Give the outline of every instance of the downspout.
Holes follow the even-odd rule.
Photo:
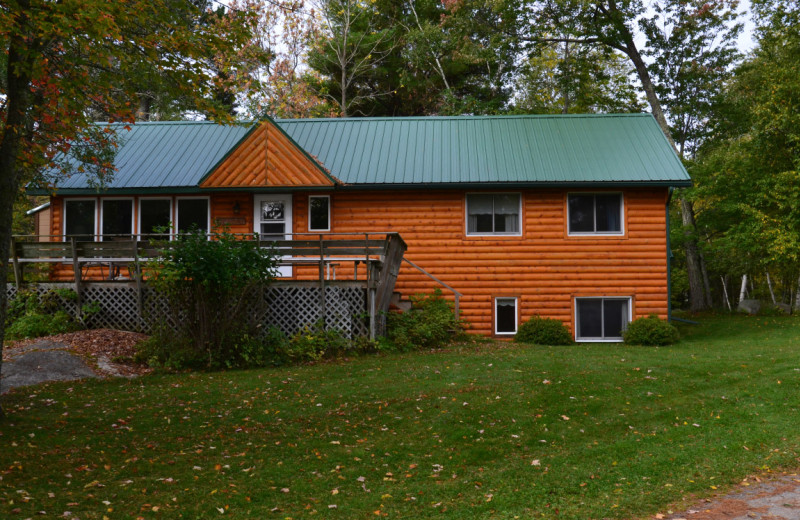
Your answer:
[[[672,321],[671,308],[671,261],[673,256],[671,248],[670,233],[670,223],[669,206],[673,194],[674,188],[670,186],[668,193],[668,195],[665,206],[666,230],[666,249],[667,271],[667,294],[668,298],[667,305],[667,322]]]

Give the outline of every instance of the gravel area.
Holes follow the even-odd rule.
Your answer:
[[[87,378],[108,377],[134,377],[151,371],[147,367],[133,362],[136,344],[148,337],[146,335],[128,332],[104,329],[81,331],[53,336],[7,343],[3,350],[2,376],[0,378],[0,393],[5,393],[14,388],[32,385],[48,381],[63,381]]]

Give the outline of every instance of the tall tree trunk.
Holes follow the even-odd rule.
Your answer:
[[[653,116],[656,120],[664,135],[677,154],[681,156],[680,151],[672,137],[670,128],[657,95],[647,67],[637,47],[632,34],[623,21],[621,16],[613,16],[618,14],[615,1],[611,0],[609,4],[610,13],[606,13],[610,20],[616,20],[614,24],[621,38],[621,45],[618,49],[625,53],[633,64],[644,91]],[[681,190],[678,194],[683,224],[691,230],[686,232],[686,261],[690,293],[690,309],[694,312],[710,308],[710,294],[706,297],[705,285],[703,273],[703,261],[700,255],[700,250],[695,233],[696,227],[692,203],[685,198],[685,193]]]
[[[798,281],[797,290],[795,294],[794,308],[796,309],[800,309],[800,278],[799,276]]]
[[[2,369],[2,354],[5,330],[5,320],[7,309],[7,299],[5,287],[8,273],[8,262],[12,235],[13,205],[19,186],[20,177],[17,160],[18,156],[22,149],[23,140],[30,134],[28,115],[31,94],[30,90],[31,76],[24,64],[24,56],[20,50],[30,48],[23,35],[16,33],[10,38],[7,57],[6,120],[0,140],[0,260],[0,279],[4,285],[0,293],[0,373]],[[30,7],[29,2],[23,1],[19,4],[26,9]],[[0,404],[0,420],[5,416]]]
[[[720,277],[722,284],[724,301],[729,311],[732,311],[732,308],[727,288],[727,281],[726,276],[720,276]]]
[[[777,303],[774,292],[769,272],[766,272],[766,278],[771,298],[773,305]]]
[[[691,207],[691,202],[684,198],[680,198],[681,211],[683,226],[684,227],[687,273],[689,281],[690,311],[695,312],[707,309],[706,300],[704,293],[704,285],[703,272],[698,244],[694,235],[695,229],[694,213]]]
[[[747,292],[747,286],[748,276],[749,275],[745,274],[742,276],[742,280],[739,298],[739,303],[741,303],[741,301],[745,299]]]
[[[713,307],[712,294],[710,282],[703,253],[698,247],[699,259],[702,276],[704,284],[704,295],[706,307],[710,309]]]

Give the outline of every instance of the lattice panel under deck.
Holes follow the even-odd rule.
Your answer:
[[[145,285],[142,290],[142,312],[140,316],[136,284],[86,283],[83,289],[82,304],[97,302],[101,310],[85,320],[88,328],[112,328],[150,333],[161,318],[170,316],[167,299]],[[263,295],[268,305],[262,316],[254,316],[264,327],[275,326],[289,336],[305,328],[315,327],[320,318],[320,288],[305,284],[273,286],[268,288]],[[363,287],[351,286],[325,286],[325,320],[327,329],[336,329],[349,339],[369,334],[366,313],[366,291]],[[26,290],[34,290],[40,296],[53,289],[73,289],[73,284],[32,284],[26,286]],[[76,303],[59,296],[62,308],[75,318],[79,318],[79,309]],[[7,298],[13,299],[17,292],[14,284],[7,284]],[[167,323],[173,328],[175,323]]]

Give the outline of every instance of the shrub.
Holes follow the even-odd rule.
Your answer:
[[[77,301],[77,293],[68,289],[57,289],[46,292],[40,296],[34,291],[20,291],[13,299],[8,301],[6,320],[6,337],[11,340],[38,337],[64,333],[78,330],[82,327],[62,308],[62,301]]]
[[[297,362],[316,361],[328,356],[334,356],[349,349],[350,343],[335,329],[321,331],[317,328],[306,328],[292,336],[284,346],[283,353],[289,362]]]
[[[623,334],[625,344],[649,346],[660,346],[673,344],[679,340],[679,332],[673,325],[653,314],[646,318],[639,318],[631,322]]]
[[[6,329],[6,337],[13,340],[40,337],[71,332],[81,329],[80,325],[73,320],[71,316],[62,309],[51,314],[32,313],[21,316],[12,322]]]
[[[560,320],[548,318],[543,318],[539,316],[534,316],[520,326],[517,333],[513,339],[517,342],[544,345],[568,345],[573,343],[572,337],[568,329]]]
[[[219,368],[250,365],[249,359],[255,364],[267,363],[268,351],[275,346],[269,341],[259,346],[260,328],[257,318],[267,310],[263,292],[276,275],[276,258],[273,251],[261,248],[258,241],[237,239],[233,234],[224,231],[214,234],[210,241],[203,232],[196,229],[175,241],[158,244],[159,258],[148,266],[150,281],[157,291],[167,297],[169,312],[162,316],[153,336],[153,340],[145,346],[143,356],[157,364],[178,368],[185,366],[202,366],[208,368]]]
[[[387,342],[382,340],[377,346],[381,350],[395,349],[405,351],[416,349],[440,347],[452,340],[464,331],[465,323],[456,318],[452,305],[443,296],[441,290],[437,288],[432,294],[418,294],[411,297],[412,308],[404,313],[391,313],[387,320]]]

